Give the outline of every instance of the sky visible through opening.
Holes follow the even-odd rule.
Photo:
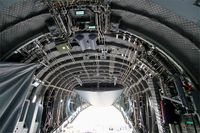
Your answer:
[[[81,112],[79,114],[72,123],[68,125],[66,129],[67,133],[131,133],[131,130],[129,126],[125,121],[120,111],[113,106],[103,107],[89,106],[91,107],[89,107]]]

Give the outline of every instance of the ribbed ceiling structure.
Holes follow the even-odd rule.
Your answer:
[[[35,87],[29,94],[29,99],[33,98],[34,94],[43,101],[44,105],[52,104],[52,108],[53,128],[57,127],[66,116],[57,110],[60,106],[60,100],[69,98],[74,92],[73,90],[83,85],[91,86],[95,84],[102,86],[109,84],[115,84],[122,85],[124,89],[124,94],[137,100],[141,97],[138,95],[149,87],[149,78],[160,77],[167,85],[171,80],[171,76],[177,74],[191,78],[192,82],[198,87],[200,76],[199,66],[200,54],[199,48],[200,40],[200,27],[194,23],[187,20],[160,6],[149,0],[113,0],[109,3],[111,16],[117,16],[121,18],[118,31],[110,31],[104,34],[104,42],[96,41],[95,50],[91,49],[83,50],[75,35],[70,36],[67,41],[69,47],[63,48],[69,50],[59,51],[54,37],[50,32],[46,23],[52,16],[47,5],[41,0],[19,0],[10,4],[3,1],[1,5],[0,20],[0,57],[1,61],[11,62],[32,63],[38,63],[38,68],[34,78],[43,84],[36,89]],[[48,112],[49,107],[43,110]],[[112,20],[109,21],[112,25]]]

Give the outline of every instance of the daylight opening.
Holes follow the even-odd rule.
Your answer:
[[[66,130],[70,133],[112,133],[131,133],[132,131],[130,125],[125,121],[124,117],[120,111],[116,108],[114,106],[102,107],[91,106],[79,113],[79,114],[74,120],[74,121],[67,126],[65,130]]]

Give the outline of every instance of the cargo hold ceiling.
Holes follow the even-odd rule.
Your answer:
[[[122,19],[120,25],[120,29],[136,34],[142,37],[151,42],[152,42],[174,59],[177,63],[181,65],[184,69],[192,78],[196,84],[198,84],[200,72],[199,71],[199,59],[200,55],[199,51],[200,37],[200,28],[196,24],[176,15],[172,12],[168,10],[164,9],[160,6],[150,1],[146,0],[126,0],[122,1],[114,0],[111,3],[111,10],[113,15],[119,15]],[[10,54],[18,48],[25,43],[38,36],[48,32],[48,30],[45,21],[51,17],[47,8],[41,1],[31,0],[24,1],[17,1],[13,5],[5,4],[5,8],[1,6],[0,19],[0,39],[1,43],[0,50],[0,54],[1,60],[6,60]]]

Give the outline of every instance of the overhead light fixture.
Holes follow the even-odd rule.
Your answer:
[[[117,83],[117,77],[114,77],[114,85],[118,84]]]
[[[56,47],[59,52],[67,52],[71,49],[70,48],[67,44],[68,43],[60,43],[62,44],[57,44]]]
[[[186,121],[186,124],[188,125],[192,125],[195,124],[191,121]]]
[[[145,64],[141,64],[140,69],[143,69],[144,65]]]
[[[35,103],[36,101],[37,96],[35,94],[32,100],[32,103]]]
[[[132,69],[134,70],[136,67],[136,65],[134,65]]]
[[[32,86],[37,87],[41,84],[37,81],[34,81],[32,84]]]
[[[44,82],[39,79],[34,75],[34,80],[31,85],[35,87],[37,87],[41,84],[44,84]]]
[[[60,101],[62,104],[63,100],[63,99],[61,99]]]
[[[90,25],[89,24],[88,29],[96,29],[96,26],[94,25]]]
[[[82,10],[79,10],[75,11],[75,13],[77,16],[81,16],[85,14],[86,13]]]

